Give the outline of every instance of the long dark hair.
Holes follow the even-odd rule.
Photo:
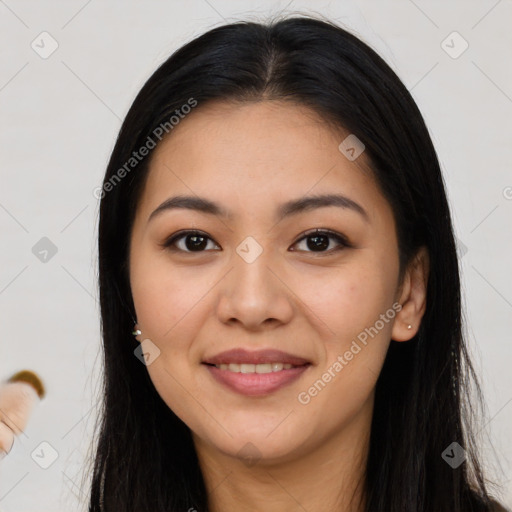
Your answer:
[[[437,156],[420,111],[405,86],[379,55],[357,37],[329,21],[306,16],[295,16],[262,23],[242,21],[214,28],[177,50],[155,71],[138,94],[125,119],[109,161],[101,193],[99,229],[99,280],[104,358],[104,378],[89,510],[93,512],[207,511],[207,494],[189,429],[159,397],[143,364],[133,353],[139,344],[131,334],[135,317],[128,273],[129,240],[138,200],[148,172],[149,156],[133,162],[133,152],[153,141],[159,125],[171,130],[170,117],[195,101],[198,109],[210,100],[240,101],[285,100],[310,107],[329,123],[356,135],[364,144],[373,174],[393,210],[398,234],[401,270],[422,246],[427,246],[430,262],[426,311],[417,335],[406,344],[392,341],[377,384],[365,483],[366,510],[374,512],[471,512],[492,510],[469,425],[473,409],[468,407],[470,383],[475,383],[479,402],[481,394],[463,338],[458,258],[450,214]],[[442,456],[455,441],[465,449],[466,461],[454,468]]]

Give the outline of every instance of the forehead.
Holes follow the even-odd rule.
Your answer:
[[[352,162],[340,151],[339,144],[350,134],[341,129],[336,129],[309,108],[289,102],[275,101],[245,103],[213,102],[199,106],[180,122],[156,148],[151,157],[148,179],[139,204],[145,218],[170,195],[183,194],[214,198],[232,212],[251,212],[275,202],[281,203],[288,199],[306,195],[340,192],[348,197],[357,196],[372,209],[389,208],[374,180],[364,153]]]

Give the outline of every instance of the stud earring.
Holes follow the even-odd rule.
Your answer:
[[[412,325],[410,323],[407,327],[407,329],[410,329],[408,330],[412,329]]]
[[[141,335],[142,334],[141,330],[137,328],[137,324],[135,324],[134,327],[134,331],[132,331],[132,335],[137,336],[137,335]]]

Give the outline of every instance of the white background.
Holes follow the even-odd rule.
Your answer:
[[[464,293],[470,345],[483,385],[489,417],[480,423],[489,477],[501,485],[501,500],[512,507],[512,346],[510,332],[512,325],[511,221],[512,217],[512,58],[512,1],[439,1],[401,0],[256,2],[216,0],[168,1],[35,1],[0,0],[0,224],[2,244],[0,254],[0,380],[25,367],[39,372],[47,386],[48,396],[36,406],[27,429],[15,442],[11,453],[0,464],[0,512],[47,512],[85,510],[88,488],[80,489],[81,466],[90,444],[94,422],[98,375],[101,370],[96,250],[98,203],[92,192],[100,183],[122,119],[144,81],[172,51],[210,27],[244,18],[259,19],[280,12],[317,12],[345,25],[379,51],[411,91],[426,120],[440,158],[461,250]],[[49,443],[59,456],[47,470],[37,466],[30,454],[43,442]],[[454,30],[470,45],[458,58],[452,58],[441,45]],[[42,237],[50,238],[58,252],[44,264],[31,251]],[[31,48],[31,42],[50,48],[48,36],[37,37],[45,30],[58,42],[58,49],[45,60]],[[451,37],[452,53],[462,48],[463,40]]]

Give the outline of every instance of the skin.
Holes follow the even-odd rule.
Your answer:
[[[404,342],[415,336],[425,309],[428,253],[422,248],[399,282],[398,246],[392,210],[366,167],[365,153],[350,162],[337,147],[348,134],[332,128],[304,106],[269,100],[242,104],[217,102],[200,105],[183,120],[153,152],[149,175],[136,214],[130,244],[130,280],[141,341],[149,339],[161,352],[146,368],[161,398],[190,427],[209,494],[210,511],[361,511],[361,482],[367,455],[376,381],[391,339]],[[312,363],[298,380],[265,397],[250,397],[233,392],[215,381],[201,361],[236,346],[248,349],[276,348],[305,358]],[[299,403],[298,394],[308,390],[351,345],[352,341],[397,303],[403,307],[323,389],[306,404]],[[275,216],[276,207],[287,200],[323,193],[340,193],[363,206],[368,218],[351,209],[332,206],[310,210],[278,221]],[[187,209],[167,210],[148,222],[149,215],[166,199],[178,194],[196,195],[216,201],[234,214],[230,220]],[[336,251],[340,244],[333,238],[326,249],[309,248],[304,233],[315,228],[328,229],[346,236],[351,245]],[[200,252],[190,250],[185,237],[175,242],[176,252],[161,246],[176,232],[194,228],[206,233],[208,245]],[[254,238],[264,251],[250,265],[235,250],[248,235]],[[250,465],[242,456],[253,451],[257,458]],[[247,442],[255,447],[248,453]]]

